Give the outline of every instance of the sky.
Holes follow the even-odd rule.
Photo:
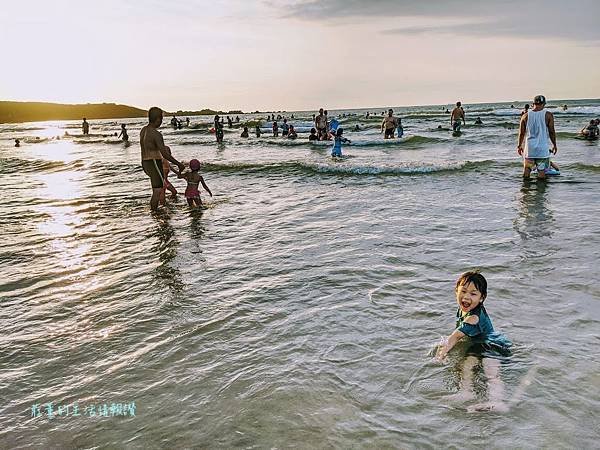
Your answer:
[[[397,106],[527,100],[540,93],[549,99],[600,98],[600,0],[208,0],[102,0],[22,0],[3,4],[0,25],[2,69],[0,73],[0,100],[45,101],[64,103],[113,102],[145,108],[156,105],[168,110],[239,109],[244,111],[303,110]]]

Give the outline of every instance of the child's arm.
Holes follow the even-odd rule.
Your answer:
[[[448,338],[445,344],[441,347],[438,350],[436,357],[440,361],[444,359],[452,348],[456,345],[456,343],[462,339],[466,334],[461,331],[457,327],[453,332]],[[470,325],[477,325],[479,321],[479,316],[474,315],[467,317],[463,322]]]
[[[450,350],[455,346],[457,342],[466,335],[457,329],[449,336],[446,342],[443,346],[439,347],[436,356],[437,359],[441,361],[441,360],[445,359]]]
[[[203,187],[209,194],[212,198],[212,194],[210,190],[206,184],[205,183],[203,177],[200,177],[200,181]]]

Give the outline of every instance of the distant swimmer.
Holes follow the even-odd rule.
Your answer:
[[[278,137],[279,133],[279,129],[277,121],[274,121],[272,125],[273,135],[274,137]]]
[[[591,121],[590,119],[589,125],[588,125],[581,129],[580,134],[588,139],[597,139],[599,135],[599,128],[597,122],[597,121],[592,119]]]
[[[228,127],[231,128],[232,128],[233,124],[233,119],[228,116],[227,115],[227,119]]]
[[[295,118],[293,113],[292,115],[291,113],[291,119],[294,119]]]
[[[164,143],[162,135],[158,130],[163,120],[163,111],[157,107],[152,107],[148,112],[148,117],[149,123],[140,130],[140,140],[142,167],[145,173],[150,177],[152,188],[152,196],[150,202],[150,208],[155,211],[158,207],[159,201],[164,184],[164,178],[162,168],[162,159],[164,158],[178,166],[182,171],[185,166],[174,158],[170,153],[169,149]]]
[[[568,105],[566,104],[563,105],[563,109],[564,111],[568,110]]]
[[[288,135],[287,134],[288,139],[295,139],[297,138],[297,134],[293,125],[290,125]]]
[[[393,110],[389,108],[388,114],[383,120],[381,126],[381,132],[384,132],[384,139],[394,138],[394,133],[397,126],[397,119],[393,115]]]
[[[343,129],[342,127],[338,127],[334,138],[334,144],[332,150],[331,156],[334,157],[342,157],[342,151],[341,149],[342,143],[351,143],[351,141],[343,137]]]
[[[520,112],[520,116],[522,116],[528,112],[530,107],[529,103],[528,103],[524,105],[524,109]]]
[[[450,113],[449,109],[446,109],[445,112],[446,114],[450,114]]]
[[[360,131],[360,128],[358,124],[356,124],[354,128],[355,133],[356,132]]]
[[[309,141],[318,141],[317,131],[314,127],[310,129]]]
[[[247,128],[246,125],[243,129],[242,133],[241,133],[240,137],[244,138],[248,138],[249,136],[248,126]]]
[[[184,178],[187,182],[187,186],[184,194],[188,204],[191,208],[201,207],[202,203],[199,188],[200,183],[202,186],[209,194],[212,198],[212,193],[206,184],[199,172],[200,166],[200,162],[196,159],[192,159],[189,163],[189,165],[191,172],[184,172],[181,169],[177,174],[178,178]]]
[[[483,123],[480,117],[477,117],[477,118],[474,123],[476,125],[483,125]]]
[[[214,127],[216,139],[217,143],[222,143],[223,141],[224,134],[223,127],[223,122],[218,119],[220,119],[218,115],[215,115],[214,120]]]
[[[456,132],[460,131],[461,126],[460,121],[462,118],[463,124],[466,124],[465,119],[465,114],[460,101],[456,103],[456,107],[452,110],[450,122],[452,130]]]
[[[261,130],[259,125],[256,125],[255,130],[256,136],[257,138],[261,137]]]
[[[324,113],[323,108],[319,108],[319,115],[315,118],[314,122],[317,132],[318,140],[327,140],[327,119]]]
[[[89,124],[86,119],[87,118],[83,118],[82,128],[82,132],[84,135],[88,135],[89,133]]]
[[[287,119],[283,118],[283,123],[281,127],[282,131],[282,136],[284,137],[288,136],[289,131],[290,127],[287,122]]]
[[[188,128],[190,124],[190,120],[188,116],[186,119],[186,125]]]
[[[546,178],[546,172],[550,167],[550,153],[557,154],[557,149],[556,136],[554,124],[554,117],[551,112],[544,110],[546,99],[543,95],[537,95],[534,99],[532,110],[522,116],[520,126],[517,150],[518,154],[524,156],[523,167],[523,177],[528,179],[533,168],[537,168],[538,172],[538,178]],[[550,141],[553,149],[549,150]]]
[[[368,111],[366,114],[366,118],[368,119],[370,115],[370,114]]]
[[[174,116],[172,116],[172,118],[170,122],[171,126],[175,129],[177,129],[178,123],[178,121],[176,117]]]
[[[237,124],[238,122],[239,124],[240,120],[239,115],[238,117],[237,115],[235,120]]]
[[[19,139],[15,139],[15,143],[14,147],[20,147],[20,141]]]
[[[123,141],[126,142],[129,140],[127,131],[126,126],[125,124],[121,124],[121,131],[118,137],[118,138],[122,138]]]

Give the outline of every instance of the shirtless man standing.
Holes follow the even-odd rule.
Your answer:
[[[460,131],[460,125],[461,127],[460,121],[462,118],[463,124],[466,124],[465,119],[465,114],[460,101],[456,103],[456,107],[452,110],[451,117],[451,126],[453,131]]]
[[[327,118],[324,114],[324,109],[320,107],[319,114],[315,119],[315,125],[317,132],[318,140],[327,140]]]
[[[394,132],[396,128],[398,123],[397,119],[393,115],[393,110],[389,108],[388,112],[388,116],[384,117],[381,127],[381,132],[385,132],[384,139],[394,138]]]
[[[180,171],[184,170],[185,166],[174,158],[171,154],[169,147],[165,146],[162,135],[158,130],[163,120],[163,111],[157,107],[151,107],[148,113],[149,124],[143,127],[140,132],[140,143],[141,149],[142,167],[144,171],[150,178],[153,192],[150,202],[150,206],[152,210],[158,209],[159,200],[164,186],[164,180],[162,166],[162,160],[163,158],[177,165]]]

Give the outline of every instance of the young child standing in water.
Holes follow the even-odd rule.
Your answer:
[[[458,400],[467,401],[475,398],[473,390],[473,370],[480,359],[488,382],[488,402],[475,405],[469,409],[474,411],[481,410],[507,411],[508,407],[504,401],[504,385],[499,377],[500,367],[499,357],[509,356],[511,343],[505,336],[494,330],[491,320],[483,304],[487,296],[487,280],[477,271],[470,271],[462,274],[457,281],[455,291],[458,306],[456,328],[437,352],[437,358],[442,361],[460,340],[466,337],[470,338],[467,356],[462,366],[462,378],[459,391],[454,397]]]
[[[191,172],[176,172],[178,177],[186,180],[188,184],[185,192],[185,196],[190,207],[199,207],[203,205],[200,197],[200,193],[198,187],[200,183],[212,198],[212,193],[204,181],[203,177],[199,174],[200,162],[196,159],[192,159],[189,164]]]
[[[334,144],[332,150],[331,156],[334,157],[342,157],[341,144],[344,143],[351,143],[351,141],[343,137],[342,138],[343,132],[343,128],[339,127],[338,127],[336,132],[334,136]]]

